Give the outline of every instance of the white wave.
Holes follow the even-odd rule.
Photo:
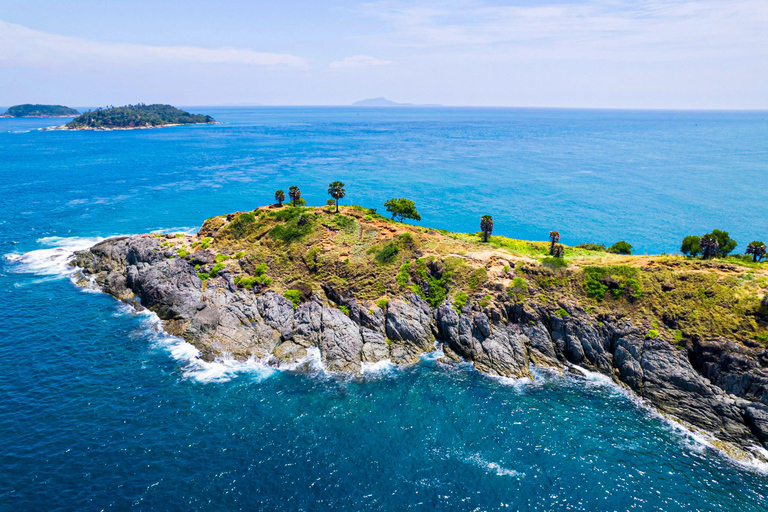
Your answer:
[[[43,276],[53,276],[68,277],[76,270],[68,265],[75,252],[87,249],[104,239],[100,237],[49,237],[39,239],[38,242],[49,247],[22,253],[11,253],[5,255],[6,262],[12,263],[11,270],[17,273],[28,273]]]
[[[444,358],[445,356],[443,348],[443,344],[436,339],[433,345],[433,351],[429,352],[424,352],[419,356],[422,361],[429,362],[434,362]]]
[[[389,374],[398,367],[389,359],[385,359],[377,362],[361,362],[361,374],[364,376],[379,376]]]
[[[464,459],[467,461],[485,470],[490,473],[496,474],[497,476],[524,477],[526,474],[502,466],[496,462],[488,461],[480,456],[478,453]]]

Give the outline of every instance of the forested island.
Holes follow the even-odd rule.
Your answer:
[[[712,437],[714,443],[739,459],[768,442],[768,272],[763,262],[765,243],[751,242],[743,255],[730,255],[737,244],[720,230],[684,240],[682,255],[631,255],[631,244],[563,246],[559,231],[550,231],[546,242],[522,241],[495,235],[492,215],[482,216],[477,233],[462,234],[403,223],[421,219],[413,201],[396,197],[385,202],[386,216],[371,208],[338,205],[346,186],[337,180],[328,186],[328,205],[308,208],[298,185],[275,192],[275,204],[207,219],[197,234],[150,234],[110,239],[76,255],[73,265],[80,269],[82,286],[98,285],[102,290],[139,309],[148,308],[164,319],[164,329],[196,346],[205,358],[256,358],[276,365],[296,363],[317,350],[327,371],[359,374],[368,363],[413,364],[426,352],[440,351],[444,364],[468,362],[484,373],[504,377],[530,377],[530,364],[581,374],[584,368],[601,373],[640,396],[664,414]]]
[[[216,121],[210,116],[190,113],[167,104],[138,104],[119,107],[101,108],[86,112],[58,129],[79,130],[106,130],[152,128],[181,125],[196,124],[210,124]]]
[[[24,104],[10,107],[6,111],[1,117],[68,117],[77,116],[81,113],[75,109],[61,105]]]

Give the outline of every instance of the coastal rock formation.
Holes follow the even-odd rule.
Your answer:
[[[446,301],[434,308],[414,293],[391,300],[383,307],[354,297],[329,285],[297,305],[272,291],[239,288],[226,268],[205,282],[199,278],[194,265],[210,265],[215,261],[213,255],[202,250],[185,258],[163,245],[163,237],[143,235],[108,239],[77,255],[72,263],[81,269],[84,283],[92,281],[116,298],[156,312],[169,332],[195,345],[207,360],[226,355],[241,359],[255,357],[290,363],[304,357],[310,348],[316,347],[329,371],[359,373],[363,365],[388,359],[397,364],[410,364],[442,342],[447,355],[458,355],[488,374],[509,377],[530,376],[529,364],[561,367],[576,365],[610,376],[653,404],[659,411],[714,434],[720,440],[745,446],[768,442],[767,352],[722,340],[697,340],[686,350],[656,337],[644,335],[628,321],[609,315],[593,316],[574,304],[558,304],[558,315],[552,306],[515,302],[502,292],[484,307],[476,305],[459,308]]]

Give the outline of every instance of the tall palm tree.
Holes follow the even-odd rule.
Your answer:
[[[491,236],[493,229],[493,220],[491,215],[482,215],[480,223],[480,227],[483,233],[484,237],[484,242],[488,242],[490,236]]]
[[[336,205],[336,213],[340,212],[339,211],[339,199],[345,197],[345,184],[339,181],[335,181],[329,184],[328,193],[335,201]]]
[[[289,196],[292,202],[292,206],[293,204],[294,208],[301,197],[301,192],[298,186],[293,186],[289,187]]]
[[[286,200],[285,199],[285,194],[283,190],[277,190],[274,196],[276,201],[278,201],[278,206],[282,206],[282,201]]]
[[[761,260],[766,254],[766,245],[761,241],[753,241],[748,244],[746,251],[746,254],[751,254],[753,257],[753,262],[757,262]]]
[[[700,245],[703,251],[703,259],[708,259],[713,257],[717,254],[719,247],[719,243],[715,235],[711,234],[707,234],[702,236],[700,240]]]
[[[555,245],[559,242],[560,238],[560,233],[557,231],[550,231],[549,233],[549,237],[551,242],[550,249],[550,255],[555,255]]]

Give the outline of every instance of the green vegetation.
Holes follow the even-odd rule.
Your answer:
[[[655,329],[651,329],[647,332],[646,337],[649,338],[655,338],[659,337],[659,331]]]
[[[616,254],[631,255],[632,253],[633,246],[625,241],[619,241],[614,244],[607,249],[607,252]]]
[[[553,270],[559,270],[567,267],[569,265],[562,256],[558,257],[548,257],[543,259],[542,262],[543,265]]]
[[[700,237],[693,235],[684,238],[680,248],[681,253],[687,256],[694,257],[698,256],[702,251],[700,243]]]
[[[216,263],[220,263],[230,259],[230,256],[226,254],[217,254],[215,258]]]
[[[293,186],[289,187],[289,197],[291,201],[293,207],[296,207],[298,202],[301,198],[301,192],[298,186]]]
[[[328,189],[328,193],[335,201],[336,209],[336,213],[339,213],[339,200],[345,196],[345,184],[339,181],[335,181],[330,183]]]
[[[90,111],[83,114],[66,124],[66,127],[73,129],[98,129],[121,128],[156,127],[172,124],[198,124],[215,122],[212,117],[205,115],[196,115],[176,108],[170,105],[158,104],[147,105],[143,104],[137,104]]]
[[[397,246],[394,242],[390,242],[380,251],[376,254],[375,259],[378,263],[383,264],[390,263],[394,261],[398,254],[399,250]]]
[[[761,261],[766,255],[766,246],[764,242],[760,241],[753,241],[748,244],[745,255],[752,255],[752,261],[757,262]]]
[[[350,311],[348,307],[343,305],[341,305],[337,308],[345,314],[348,315],[350,314]]]
[[[483,240],[486,244],[488,242],[493,230],[493,220],[491,215],[483,215],[481,218],[480,227],[483,234]]]
[[[559,231],[550,231],[549,234],[550,245],[550,249],[549,254],[552,256],[557,256],[556,249],[556,245],[560,239],[560,235]]]
[[[455,307],[459,309],[463,309],[468,304],[468,298],[467,294],[463,292],[458,292],[454,297],[453,303]]]
[[[387,307],[389,300],[385,298],[382,298],[378,300],[377,299],[376,304],[380,309],[385,310]]]
[[[403,198],[394,198],[386,201],[384,205],[387,211],[391,213],[393,219],[402,222],[406,219],[420,221],[421,218],[416,209],[414,201]]]
[[[275,199],[278,203],[278,206],[282,206],[282,203],[285,199],[285,194],[283,190],[277,190],[274,195]]]
[[[287,299],[293,304],[293,308],[296,309],[301,301],[301,292],[298,290],[292,289],[287,291],[282,295]]]
[[[22,104],[8,108],[2,117],[60,117],[77,116],[80,114],[77,110],[61,105]]]
[[[563,318],[571,315],[564,309],[561,307],[555,311],[555,315],[559,318]]]
[[[725,258],[736,248],[737,244],[736,240],[731,239],[727,231],[719,230],[716,229],[711,232],[699,237],[693,235],[685,237],[681,245],[680,251],[685,255],[695,257],[701,252],[703,259],[710,259],[716,257]]]
[[[583,243],[576,246],[576,248],[583,249],[588,251],[603,252],[607,251],[606,247],[602,244],[590,243]]]
[[[635,300],[641,298],[643,294],[642,288],[638,280],[639,270],[635,267],[624,265],[619,266],[599,267],[586,267],[582,269],[584,277],[584,287],[587,297],[596,299],[600,301],[604,300],[606,293],[609,291],[614,298],[619,298],[625,296],[630,300]]]

